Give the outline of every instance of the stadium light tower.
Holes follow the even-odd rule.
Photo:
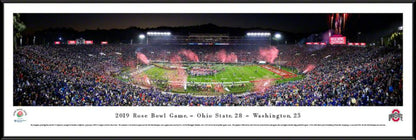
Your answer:
[[[277,33],[273,36],[277,39],[280,39],[281,38],[281,34],[280,33]]]
[[[172,34],[169,32],[147,32],[146,34],[149,36],[169,36]]]
[[[249,32],[245,34],[248,36],[251,37],[270,37],[270,33],[268,32]]]
[[[271,46],[272,41],[272,37],[270,32],[247,32],[246,35],[247,37],[252,38],[268,38],[270,44]]]
[[[147,46],[148,44],[149,38],[153,37],[158,38],[162,38],[166,39],[170,37],[172,35],[171,32],[162,32],[154,31],[150,31],[145,34],[147,34],[146,39],[147,37],[146,42]]]
[[[144,39],[145,37],[145,35],[144,34],[140,34],[139,37],[139,39]]]
[[[143,39],[146,39],[146,46],[148,43],[148,39],[144,34],[140,34],[139,37],[139,43],[142,44]]]
[[[276,33],[275,32],[274,37],[277,41],[277,44],[279,44],[279,42],[282,37],[283,36],[279,33]],[[280,64],[280,58],[278,54],[277,53],[278,61],[276,64],[277,65],[279,69],[281,69]]]
[[[274,36],[274,37],[277,42],[277,44],[281,43],[279,42],[282,37],[283,36],[279,33],[275,33]]]

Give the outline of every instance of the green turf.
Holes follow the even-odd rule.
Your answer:
[[[222,70],[214,75],[200,76],[188,76],[188,82],[230,82],[249,81],[267,78],[278,78],[282,76],[280,76],[263,68],[259,66],[241,66],[226,65],[222,66],[215,66],[218,67],[214,69],[220,69],[224,68],[224,70]],[[160,79],[167,80],[167,79],[166,75],[175,73],[175,70],[167,70],[162,68],[156,67],[154,67],[144,72],[149,78],[154,79]]]
[[[280,79],[282,77],[266,69],[256,65],[247,65],[243,66],[239,65],[229,65],[217,64],[210,67],[213,69],[219,70],[221,71],[213,75],[205,76],[188,76],[187,81],[190,83],[196,82],[196,84],[200,84],[198,82],[209,84],[213,82],[220,83],[224,82],[224,88],[226,88],[230,91],[223,90],[223,92],[215,92],[214,88],[207,89],[206,91],[200,91],[192,86],[192,84],[188,86],[187,90],[181,89],[173,89],[172,92],[181,93],[190,93],[196,95],[219,95],[225,93],[242,93],[247,92],[252,90],[254,85],[248,81],[250,81],[268,78],[280,78],[275,82],[279,83],[303,79],[302,74],[295,77],[287,79]],[[152,79],[168,80],[168,75],[176,75],[177,70],[169,70],[158,67],[154,67],[142,72]],[[160,89],[164,90],[168,87],[168,83],[160,83],[158,84],[154,83],[152,84]],[[236,86],[232,88],[231,85],[232,82],[239,82],[242,81],[246,86],[239,86],[239,83],[235,83]],[[127,69],[123,69],[122,74],[132,72]],[[290,69],[281,67],[283,69],[289,71],[294,71]],[[121,76],[117,76],[117,78],[122,79]],[[191,66],[199,66],[197,65],[188,65]],[[123,81],[127,81],[127,79],[123,79]]]
[[[129,82],[131,79],[132,78],[128,76],[131,72],[132,69],[129,67],[125,67],[121,69],[121,74],[114,77],[124,82]],[[123,76],[126,76],[127,78],[128,79],[124,79]]]
[[[221,71],[214,75],[204,76],[188,76],[188,81],[197,82],[233,82],[246,81],[250,81],[267,78],[278,78],[282,76],[280,76],[263,68],[259,66],[240,66],[226,65],[222,66],[218,66],[225,69]]]
[[[176,73],[176,70],[167,70],[162,68],[156,67],[154,67],[146,71],[143,72],[151,79],[154,79],[167,80],[167,75]]]

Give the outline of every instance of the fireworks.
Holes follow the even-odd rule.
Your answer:
[[[348,18],[348,14],[347,13],[343,13],[343,14],[338,13],[336,14],[332,14],[330,17],[330,28],[335,30],[335,34],[342,34],[345,29],[346,22]]]

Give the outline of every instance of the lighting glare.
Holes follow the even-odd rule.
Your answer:
[[[265,37],[270,36],[270,33],[266,32],[250,32],[246,33],[247,36],[254,37]]]
[[[281,34],[277,34],[279,33],[275,34],[275,36],[274,37],[278,39],[282,38],[281,37]]]
[[[145,35],[141,34],[139,36],[140,39],[144,39],[145,37]]]
[[[149,36],[169,36],[172,34],[169,32],[147,32],[146,34]]]

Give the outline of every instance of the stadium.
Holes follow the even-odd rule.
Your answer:
[[[319,35],[311,35],[312,39],[304,38],[297,41],[287,41],[290,35],[280,31],[260,29],[241,29],[237,32],[223,32],[220,27],[213,25],[206,25],[209,30],[215,28],[215,31],[202,30],[193,32],[188,29],[166,29],[162,28],[139,30],[133,35],[133,39],[116,42],[109,39],[97,39],[90,37],[72,36],[65,40],[60,37],[56,37],[36,43],[36,38],[30,43],[15,42],[14,56],[14,106],[21,106],[402,106],[402,97],[403,67],[401,30],[397,30],[384,36],[377,43],[349,40],[347,36],[342,35],[341,23],[334,19],[335,25],[329,31]]]
[[[302,78],[294,73],[295,68],[279,68],[277,59],[279,51],[274,47],[270,47],[270,33],[261,32],[252,34],[260,34],[257,36],[250,36],[251,32],[246,34],[249,36],[230,36],[222,34],[192,34],[185,36],[175,35],[168,32],[148,32],[147,37],[146,44],[136,49],[137,67],[132,69],[128,67],[124,68],[118,75],[122,81],[135,82],[143,88],[147,88],[154,87],[167,92],[184,93],[188,93],[192,95],[203,95],[208,96],[232,93],[237,94],[263,90],[268,86],[279,82],[296,80]],[[238,51],[243,48],[250,49],[253,51]],[[258,46],[267,46],[262,48]]]

